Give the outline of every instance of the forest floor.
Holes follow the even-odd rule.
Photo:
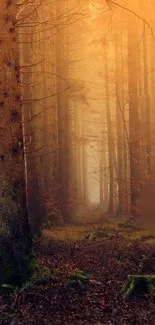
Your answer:
[[[143,299],[131,298],[133,299],[124,299],[121,291],[128,274],[155,274],[155,236],[151,235],[146,230],[138,230],[128,222],[115,219],[109,220],[107,219],[101,224],[48,229],[43,231],[43,236],[40,240],[35,242],[35,249],[39,263],[46,273],[51,272],[49,283],[45,282],[27,289],[22,290],[17,293],[7,294],[0,295],[0,325],[27,325],[31,324],[38,325],[137,325],[155,325],[155,294],[146,295]],[[82,270],[89,275],[92,280],[78,287],[70,287],[68,280],[72,273],[78,270]],[[87,239],[89,233],[93,234],[92,240]]]

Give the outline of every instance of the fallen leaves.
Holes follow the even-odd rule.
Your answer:
[[[15,305],[14,303],[16,298],[15,294],[0,296],[0,325],[70,325],[135,325],[154,325],[155,313],[153,294],[147,301],[124,301],[121,292],[123,284],[129,273],[132,274],[139,272],[138,266],[143,256],[154,256],[154,247],[144,245],[142,241],[135,241],[131,240],[131,245],[128,247],[128,240],[124,239],[117,233],[113,236],[113,240],[107,237],[103,242],[96,244],[95,241],[89,242],[85,240],[79,240],[74,250],[74,259],[75,263],[72,261],[68,243],[52,241],[47,244],[41,243],[36,245],[36,251],[39,263],[47,271],[51,270],[52,276],[56,281],[50,281],[43,285],[41,284],[32,288],[28,291],[23,291],[19,296]],[[89,280],[85,286],[79,290],[72,290],[66,285],[69,278],[72,274],[78,273],[78,270],[83,270],[85,274],[89,274]],[[153,266],[149,262],[145,271],[149,272]]]

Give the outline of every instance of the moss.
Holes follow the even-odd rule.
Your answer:
[[[128,229],[122,229],[122,231],[120,231],[121,235],[127,240],[131,242],[131,241],[138,240],[143,240],[143,237],[146,236],[150,235],[150,233],[148,231],[139,229],[140,230],[128,231]]]
[[[102,231],[101,232],[97,232],[96,234],[98,238],[111,238],[111,234],[107,233],[109,232]]]
[[[71,276],[70,276],[68,280],[67,285],[68,286],[75,289],[83,289],[86,283],[87,284],[89,281],[89,277],[88,275],[83,272],[85,271],[79,270],[74,272],[73,272]]]
[[[88,233],[85,237],[85,239],[88,239],[90,241],[95,240],[97,238],[97,234],[95,232],[92,232]]]
[[[5,284],[1,285],[0,286],[0,294],[14,293],[16,291],[17,287],[11,285]]]
[[[87,276],[83,270],[79,270],[74,272],[73,272],[71,276],[72,279],[78,279],[82,281],[83,281],[89,278],[88,275]]]
[[[132,229],[132,231],[137,230],[137,227],[131,223],[129,222],[122,222],[124,223],[119,223],[118,226],[120,228],[127,229],[131,231]]]
[[[155,243],[155,239],[147,239],[149,240],[145,240],[145,243],[149,245],[153,245],[154,247]]]
[[[38,274],[39,270],[40,272],[40,267],[38,261],[37,261],[35,253],[33,249],[32,248],[29,254],[26,258],[27,264],[26,262],[27,268],[27,274],[28,272],[29,276],[33,276],[34,274]]]
[[[88,233],[85,237],[85,239],[88,239],[89,241],[96,240],[98,238],[111,238],[111,235],[108,233],[104,231],[98,231],[96,232],[92,232]]]
[[[0,284],[19,285],[19,287],[23,283],[27,281],[32,275],[38,272],[39,272],[39,265],[36,259],[36,257],[34,251],[32,250],[27,254],[21,254],[19,250],[21,246],[17,246],[15,243],[16,247],[15,248],[13,244],[12,247],[8,243],[4,246],[0,246],[0,263],[1,267],[0,268]]]
[[[155,275],[128,275],[128,277],[124,285],[122,290],[124,297],[128,297],[126,298],[133,297],[141,297],[151,293],[155,291]]]
[[[15,189],[10,184],[6,182],[2,179],[0,179],[1,186],[0,187],[0,236],[6,237],[10,235],[15,233],[18,227],[18,222],[21,218],[19,210],[19,207],[17,203],[18,199],[18,191],[15,191]],[[21,193],[20,196],[21,198]]]
[[[81,227],[73,226],[69,226],[65,227],[58,227],[50,229],[43,229],[42,233],[44,237],[48,238],[52,238],[53,240],[60,241],[67,241],[69,240],[74,242],[75,241],[83,239],[85,232],[86,234],[89,230],[87,226],[79,226]]]
[[[56,228],[50,229],[44,229],[42,230],[42,234],[44,238],[50,238],[57,241],[75,241],[82,240],[89,237],[87,236],[91,233],[95,233],[97,236],[97,238],[107,238],[111,239],[110,238],[112,235],[112,231],[115,227],[117,230],[116,223],[114,223],[109,226],[105,225],[99,226],[101,225],[96,224],[90,227],[90,225],[76,226],[54,227]],[[151,234],[148,231],[144,230],[136,230],[136,229],[131,231],[130,232],[128,228],[121,228],[123,229],[118,229],[118,230],[124,238],[131,242],[133,240],[139,239],[140,241],[143,236],[147,236]]]
[[[3,273],[1,275],[0,279],[0,283],[4,284],[5,283],[10,283],[10,280],[11,278],[14,279],[16,273],[16,269],[15,265],[11,263],[11,261],[7,255],[6,253],[1,250],[0,253],[0,259],[3,271]]]

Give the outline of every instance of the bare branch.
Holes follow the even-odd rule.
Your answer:
[[[30,100],[22,100],[21,103],[24,104],[35,103],[35,102],[43,100],[49,98],[54,97],[61,94],[62,93],[67,90],[71,88],[71,86],[68,87],[61,91],[47,96],[40,98],[38,98]]]
[[[142,17],[134,11],[114,1],[112,1],[106,0],[106,2],[108,6],[111,5],[115,5],[115,6],[120,8],[130,13],[142,21],[147,26],[151,33],[151,35],[154,41],[155,41],[155,38],[153,28],[152,28],[147,20],[144,20],[146,19]]]
[[[22,124],[32,121],[34,118],[38,116],[42,113],[44,113],[44,112],[53,108],[56,108],[56,104],[52,105],[52,107],[48,107],[48,108],[42,110],[34,115],[30,117],[26,120],[21,121]]]
[[[26,154],[31,154],[39,151],[46,146],[44,144],[43,146],[34,150],[30,152],[26,152],[25,150],[24,154],[28,155]],[[34,156],[33,155],[33,157],[34,157]]]

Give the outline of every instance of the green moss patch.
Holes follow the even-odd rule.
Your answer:
[[[110,226],[109,224],[98,225],[100,224],[95,224],[92,226],[88,225],[78,226],[55,227],[56,228],[48,229],[44,229],[42,233],[44,239],[47,238],[52,239],[58,241],[68,241],[68,239],[71,241],[83,240],[85,236],[86,236],[90,233],[98,233],[98,237],[108,237],[108,235],[106,236],[101,236],[101,232],[103,234],[110,232],[114,227],[114,226],[111,222]]]
[[[148,239],[143,242],[146,244],[155,246],[155,239]]]
[[[85,237],[85,239],[88,239],[90,241],[94,240],[98,237],[97,236],[95,232],[92,232],[88,233]]]
[[[136,226],[129,222],[121,222],[123,223],[118,223],[118,227],[120,228],[127,229],[131,231],[137,230],[137,227]]]
[[[91,232],[86,235],[85,238],[86,239],[90,241],[95,240],[99,238],[111,238],[111,235],[108,233],[104,231],[99,231],[95,232]]]
[[[151,293],[155,291],[155,275],[128,275],[128,277],[124,285],[122,290],[124,297],[128,297],[126,298],[133,297],[141,297]]]
[[[89,277],[84,271],[80,270],[73,272],[71,276],[69,278],[67,282],[67,286],[75,289],[84,289],[86,284],[89,282]]]
[[[0,284],[18,285],[22,285],[22,283],[26,282],[34,273],[39,271],[39,264],[37,263],[35,254],[33,250],[30,250],[30,252],[26,254],[22,254],[22,245],[15,243],[14,244],[10,242],[10,243],[6,241],[5,246],[4,243],[0,247]]]
[[[3,284],[1,285],[0,286],[0,294],[14,293],[17,289],[17,288],[18,287],[7,284]]]

